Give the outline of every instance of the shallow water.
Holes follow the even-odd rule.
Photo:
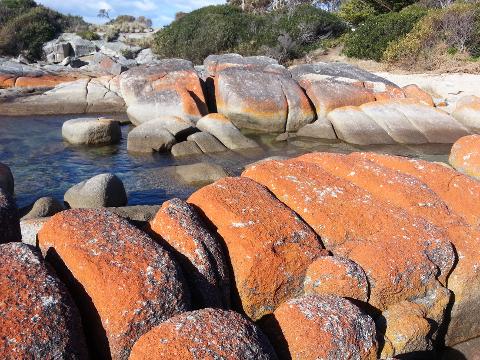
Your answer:
[[[447,161],[451,145],[404,146],[400,145],[359,147],[340,142],[333,142],[295,138],[285,142],[274,142],[276,135],[250,135],[262,145],[260,150],[221,153],[214,155],[203,155],[176,160],[170,154],[133,155],[126,152],[126,139],[131,126],[122,126],[123,139],[119,145],[96,147],[71,146],[62,140],[61,128],[64,121],[80,116],[37,116],[25,118],[21,117],[13,118],[0,117],[0,161],[10,166],[14,174],[16,197],[18,207],[28,206],[41,196],[52,196],[60,200],[67,189],[77,183],[101,173],[112,172],[121,178],[125,185],[129,198],[129,205],[148,204],[159,204],[173,197],[187,198],[197,187],[182,183],[168,167],[199,162],[211,162],[221,165],[232,175],[239,175],[246,164],[271,156],[286,156],[290,157],[312,151],[322,151],[342,153],[366,150],[426,159],[432,161]],[[126,115],[117,115],[112,118],[123,119]]]

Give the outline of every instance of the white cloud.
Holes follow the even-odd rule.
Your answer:
[[[173,20],[176,12],[181,11],[187,12],[205,6],[225,3],[225,0],[179,0],[175,1],[167,0],[104,0],[100,1],[96,0],[68,1],[63,0],[37,0],[37,2],[61,12],[67,14],[83,16],[87,21],[99,23],[100,19],[96,18],[99,9],[109,9],[111,17],[126,14],[136,16],[144,16],[152,19],[156,27],[168,24]]]

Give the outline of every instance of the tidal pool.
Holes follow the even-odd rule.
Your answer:
[[[361,147],[339,142],[324,141],[302,138],[293,138],[286,142],[275,142],[276,134],[263,135],[247,133],[261,145],[260,149],[251,151],[229,152],[176,159],[169,154],[132,155],[126,151],[126,141],[128,133],[133,127],[129,125],[122,126],[122,141],[119,145],[96,147],[72,146],[62,140],[61,128],[64,121],[82,116],[63,116],[7,117],[0,117],[0,161],[10,166],[14,174],[16,199],[19,207],[28,206],[41,196],[52,196],[60,200],[67,189],[73,185],[100,173],[111,172],[120,177],[124,183],[129,196],[129,205],[152,204],[159,204],[173,197],[186,198],[195,190],[195,186],[185,184],[167,167],[204,162],[209,162],[221,165],[230,175],[239,175],[247,164],[271,156],[284,156],[291,157],[309,152],[318,151],[345,153],[356,151],[369,151],[406,156],[434,161],[446,162],[452,145],[438,145],[406,146],[402,145]],[[125,115],[121,114],[108,117],[120,120],[125,119]]]

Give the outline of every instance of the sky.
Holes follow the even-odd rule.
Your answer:
[[[36,2],[63,13],[82,16],[87,22],[96,23],[105,22],[97,17],[98,10],[103,9],[108,9],[111,18],[121,15],[145,16],[152,19],[154,27],[160,27],[168,24],[172,22],[177,12],[189,12],[195,9],[206,6],[225,3],[225,0],[36,0]]]

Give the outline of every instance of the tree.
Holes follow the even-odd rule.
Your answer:
[[[110,21],[109,10],[107,9],[100,9],[97,15],[97,17],[102,18],[109,19]]]

